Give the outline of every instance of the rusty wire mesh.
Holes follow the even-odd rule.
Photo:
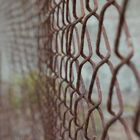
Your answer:
[[[5,4],[6,8],[11,6],[5,15],[7,15],[7,21],[10,21],[5,25],[8,27],[7,32],[11,38],[9,46],[9,51],[11,54],[11,61],[12,67],[11,71],[22,76],[23,79],[30,73],[35,71],[37,76],[34,94],[37,98],[38,108],[37,112],[39,112],[43,127],[45,140],[92,140],[96,139],[107,140],[125,139],[130,140],[136,139],[140,137],[140,132],[139,128],[140,120],[140,106],[139,95],[134,103],[133,115],[130,120],[125,116],[126,110],[125,99],[128,98],[129,94],[124,94],[119,76],[122,70],[127,68],[132,71],[131,75],[135,78],[135,85],[137,85],[137,92],[139,94],[140,82],[140,77],[136,66],[132,60],[134,53],[134,49],[125,16],[128,3],[128,0],[99,0],[44,0],[30,1],[22,0],[23,2],[16,3],[10,2]],[[114,8],[117,16],[112,12],[109,22],[113,22],[116,18],[116,25],[111,34],[108,33],[108,27],[105,22],[108,17],[108,11],[111,12]],[[34,116],[37,114],[30,100],[28,102],[31,106],[31,119],[33,120],[32,124],[38,122]],[[34,135],[38,132],[37,125],[31,125],[32,135],[33,140],[41,138]],[[104,77],[102,75],[103,70],[108,70]],[[26,102],[29,97],[25,97],[25,102]],[[30,77],[34,80],[34,75]],[[22,87],[24,91],[26,87]],[[123,42],[123,45],[119,45]]]
[[[131,43],[129,31],[125,19],[125,13],[127,6],[128,0],[124,0],[121,4],[114,0],[107,0],[102,3],[97,0],[92,1],[88,0],[84,1],[73,0],[73,1],[66,0],[52,1],[39,1],[40,15],[40,21],[41,21],[39,37],[39,59],[40,77],[43,79],[46,89],[44,96],[46,96],[46,106],[41,105],[46,108],[47,112],[43,113],[45,116],[46,139],[71,139],[75,140],[86,139],[102,139],[100,140],[109,139],[114,139],[109,136],[109,129],[118,121],[123,126],[127,139],[132,139],[132,134],[130,129],[128,123],[123,116],[124,109],[123,96],[117,76],[120,70],[126,65],[131,69],[135,77],[139,88],[140,84],[140,78],[135,66],[134,65],[131,60],[133,56],[134,52],[132,43]],[[118,24],[116,28],[115,40],[113,43],[113,48],[110,44],[104,23],[106,11],[112,6],[116,9],[119,15],[118,18]],[[100,80],[107,80],[105,79],[99,79],[99,72],[103,65],[106,65],[110,71],[111,75],[111,80],[107,88],[108,90],[106,103],[104,105],[109,114],[109,118],[106,119],[102,104],[103,100],[104,89],[101,88]],[[125,54],[121,52],[119,44],[120,42],[122,31],[125,34],[127,50]],[[139,108],[138,111],[131,127],[133,127],[133,131],[139,136],[138,123],[139,125]],[[90,29],[88,27],[88,23],[93,17],[97,24]],[[115,55],[120,62],[116,65],[111,59],[112,55]],[[88,74],[88,83],[85,79],[83,72],[85,69]],[[117,103],[117,110],[114,106],[113,96],[115,96]],[[97,29],[97,34],[96,32],[91,35],[91,31],[94,27]],[[101,40],[104,40],[104,44],[101,44]],[[93,39],[96,41],[93,43]]]

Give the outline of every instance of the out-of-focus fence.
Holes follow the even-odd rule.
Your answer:
[[[40,140],[44,139],[43,136],[43,132],[41,123],[40,118],[38,106],[37,104],[35,91],[37,76],[37,62],[38,58],[37,56],[38,24],[38,13],[37,8],[36,1],[32,0],[28,1],[24,0],[1,0],[0,3],[1,16],[3,20],[1,22],[2,26],[1,31],[1,35],[3,38],[3,45],[1,54],[3,55],[2,63],[4,63],[2,67],[6,65],[5,71],[3,71],[3,78],[7,73],[9,77],[7,81],[2,84],[2,94],[3,92],[2,98],[4,98],[2,102],[4,107],[1,113],[1,130],[0,128],[1,135],[0,139],[11,140],[11,139],[18,140]]]
[[[29,95],[24,99],[24,104],[29,103],[32,123],[31,128],[34,137],[32,137],[33,140],[38,139],[34,134],[39,131],[35,127],[41,128],[33,124],[38,121],[38,114],[39,114],[43,129],[40,133],[44,134],[44,140],[93,140],[97,139],[104,140],[118,140],[122,139],[133,140],[140,137],[140,101],[139,97],[140,77],[137,67],[132,60],[135,53],[125,16],[126,10],[128,6],[129,0],[74,0],[30,0],[32,1],[22,0],[17,2],[13,0],[6,3],[3,0],[5,12],[6,18],[7,35],[10,39],[7,51],[9,51],[12,67],[11,71],[19,77],[25,80],[21,87],[21,96]],[[130,71],[131,75],[135,80],[135,85],[137,88],[136,101],[133,102],[131,90],[123,91],[120,73],[127,68]],[[114,22],[115,25],[111,33],[107,32],[111,28],[110,24],[106,24],[106,19],[109,18],[109,22]],[[124,82],[129,83],[127,77]],[[129,116],[129,111],[134,114]],[[133,103],[133,109],[129,104]],[[102,71],[106,71],[104,76]],[[34,95],[36,99],[32,99]],[[33,102],[37,102],[37,105]]]

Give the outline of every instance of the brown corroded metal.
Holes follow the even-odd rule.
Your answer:
[[[39,108],[43,125],[45,137],[46,140],[93,140],[97,139],[104,140],[114,140],[111,135],[112,129],[118,121],[122,128],[118,133],[116,130],[116,135],[121,135],[121,131],[124,131],[126,139],[133,140],[135,135],[138,139],[140,136],[140,132],[139,128],[140,120],[140,102],[136,103],[137,107],[133,118],[130,123],[123,115],[125,112],[125,106],[123,97],[123,93],[118,76],[120,71],[126,66],[132,71],[138,85],[137,87],[140,88],[140,75],[135,65],[132,61],[134,53],[134,48],[130,39],[131,38],[125,16],[126,11],[129,0],[122,0],[121,4],[116,0],[106,0],[102,1],[94,0],[37,0],[36,5],[37,13],[26,19],[25,24],[30,19],[34,17],[38,17],[38,24],[31,23],[34,28],[38,28],[36,37],[38,45],[37,52],[38,63],[37,67],[39,72],[39,75],[36,88],[37,88],[36,92],[38,99]],[[118,20],[115,37],[115,41],[110,39],[105,24],[107,10],[114,7],[118,14],[117,20]],[[107,90],[107,94],[102,85],[102,81],[107,79],[100,78],[100,70],[105,66],[109,69],[111,76],[109,86],[104,86]],[[23,51],[26,55],[27,69],[31,70],[30,65],[32,62],[28,62],[27,55],[30,45],[26,44],[26,39],[30,37],[26,36],[20,36],[19,38],[24,38],[25,42],[24,46],[28,46],[28,49],[24,47]],[[122,34],[124,34],[128,52],[125,54],[121,50],[120,46]],[[82,74],[87,64],[91,67],[90,73],[86,76]],[[117,65],[111,60],[112,56],[115,56],[118,61]],[[17,44],[14,53],[18,52],[19,46],[17,45],[18,39],[12,44]],[[115,95],[117,104],[117,108],[114,107],[114,103],[113,99]],[[93,23],[93,18],[98,24],[91,23],[91,27],[89,29],[89,21]],[[17,38],[15,28],[11,28],[15,34],[15,38]],[[98,31],[91,35],[91,30],[94,31],[95,28]],[[87,86],[86,78],[90,79]],[[107,98],[105,102],[104,94],[106,94]],[[113,17],[109,22],[113,22]],[[28,26],[25,31],[28,32]],[[31,9],[32,5],[27,8]],[[93,40],[97,40],[94,43]],[[105,76],[108,77],[109,74]]]

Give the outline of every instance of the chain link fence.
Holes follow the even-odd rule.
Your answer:
[[[18,1],[15,0],[7,1],[2,0],[1,5],[2,12],[5,17],[5,34],[9,40],[4,40],[7,45],[5,50],[8,54],[10,69],[11,84],[12,88],[15,86],[14,79],[19,80],[16,89],[22,100],[20,107],[22,110],[20,117],[26,115],[25,119],[29,129],[27,137],[18,139],[47,140],[121,140],[132,140],[139,139],[140,135],[140,97],[139,93],[140,83],[140,76],[138,63],[133,60],[135,56],[135,50],[127,21],[127,12],[131,6],[128,0],[40,0],[34,0],[28,1],[24,0]],[[10,91],[10,100],[13,95]]]

